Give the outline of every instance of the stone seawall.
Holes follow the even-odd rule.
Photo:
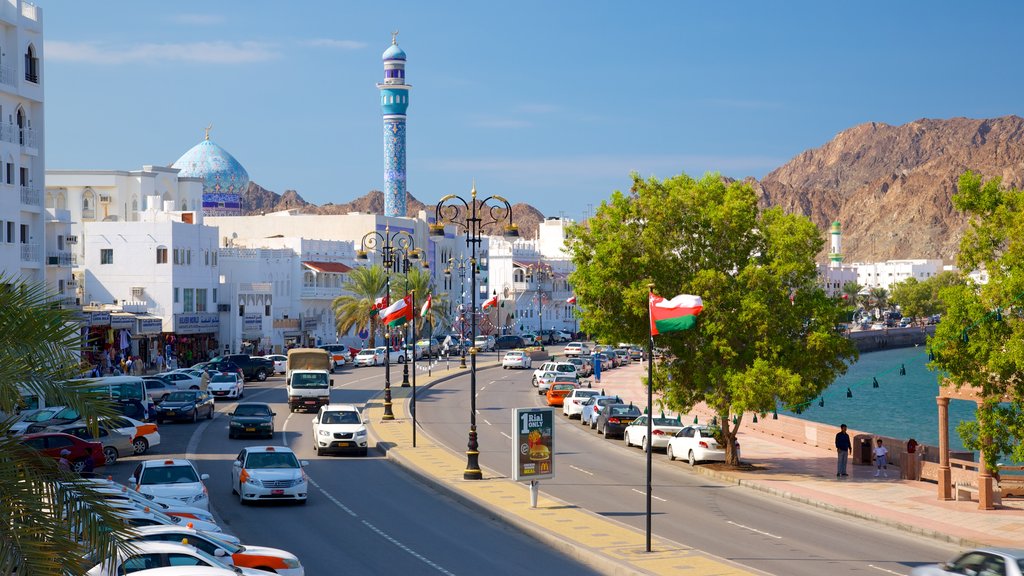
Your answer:
[[[928,336],[934,335],[936,325],[927,325],[922,327],[917,326],[902,328],[888,328],[865,330],[848,331],[846,335],[853,341],[859,352],[868,352],[894,348],[901,348],[925,345]]]

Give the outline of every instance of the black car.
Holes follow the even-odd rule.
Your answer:
[[[494,350],[509,349],[515,349],[524,347],[523,339],[519,336],[515,335],[503,335],[495,338]]]
[[[204,416],[208,419],[212,419],[215,408],[213,397],[206,392],[199,390],[183,390],[170,393],[157,408],[156,419],[158,425],[166,420],[174,421],[185,420],[196,422],[200,416]]]
[[[235,438],[245,435],[265,436],[272,439],[274,432],[274,413],[269,404],[247,402],[237,404],[234,411],[229,416],[229,438]]]
[[[201,369],[205,371],[213,371],[227,373],[234,373],[238,374],[240,378],[244,379],[244,373],[241,367],[231,361],[212,361],[204,364]]]
[[[634,420],[642,415],[639,408],[631,404],[610,404],[603,409],[600,414],[597,421],[597,429],[599,434],[604,434],[606,438],[617,437],[621,438],[627,426]]]

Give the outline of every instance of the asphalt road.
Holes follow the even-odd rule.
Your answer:
[[[344,574],[522,574],[524,565],[537,574],[594,574],[591,570],[555,552],[493,518],[487,518],[423,484],[371,449],[370,457],[317,457],[309,437],[313,414],[288,412],[282,375],[261,383],[247,382],[244,401],[270,402],[276,412],[274,444],[285,444],[294,449],[301,460],[307,460],[311,489],[306,506],[283,503],[242,506],[230,490],[230,464],[243,446],[267,444],[267,440],[227,438],[227,413],[236,402],[229,400],[217,402],[218,414],[212,421],[161,425],[162,444],[141,458],[190,456],[202,473],[206,473],[212,509],[223,529],[240,537],[242,542],[281,548],[298,555],[309,576]],[[332,402],[362,404],[383,389],[384,368],[347,368],[335,375]],[[140,457],[132,457],[119,462],[105,472],[124,482]],[[392,368],[392,385],[401,383],[401,368]]]
[[[821,575],[907,574],[914,565],[943,561],[954,555],[955,548],[881,526],[754,492],[746,488],[719,483],[690,470],[685,462],[669,462],[664,453],[655,452],[653,476],[653,530],[655,534],[765,572],[786,576]],[[607,440],[576,420],[568,421],[556,407],[556,478],[541,482],[541,490],[560,499],[644,530],[645,522],[645,456],[639,448],[626,448],[621,440]],[[477,418],[482,466],[506,475],[511,474],[511,408],[547,405],[531,384],[532,370],[502,370],[498,368],[477,372]],[[438,384],[418,396],[419,420],[427,434],[447,445],[464,451],[468,426],[469,378],[465,377]]]

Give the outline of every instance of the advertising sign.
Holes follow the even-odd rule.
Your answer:
[[[262,323],[263,317],[261,313],[252,313],[246,312],[243,318],[243,332],[248,333],[256,333],[258,334],[262,332]]]
[[[177,334],[191,334],[216,332],[219,327],[219,315],[215,312],[200,312],[196,313],[174,314],[174,332]]]
[[[513,416],[513,481],[531,481],[554,478],[554,414],[552,408],[515,408]]]

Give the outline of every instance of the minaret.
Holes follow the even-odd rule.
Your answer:
[[[408,94],[411,86],[405,83],[405,68],[406,54],[397,44],[397,31],[392,33],[392,45],[383,53],[384,73],[384,82],[376,84],[381,94],[381,103],[383,118],[385,165],[384,216],[406,216],[407,210],[406,185],[406,112],[408,104]]]
[[[841,266],[842,259],[841,248],[841,225],[838,220],[831,223],[831,249],[828,257],[830,261],[830,267],[837,268]]]

